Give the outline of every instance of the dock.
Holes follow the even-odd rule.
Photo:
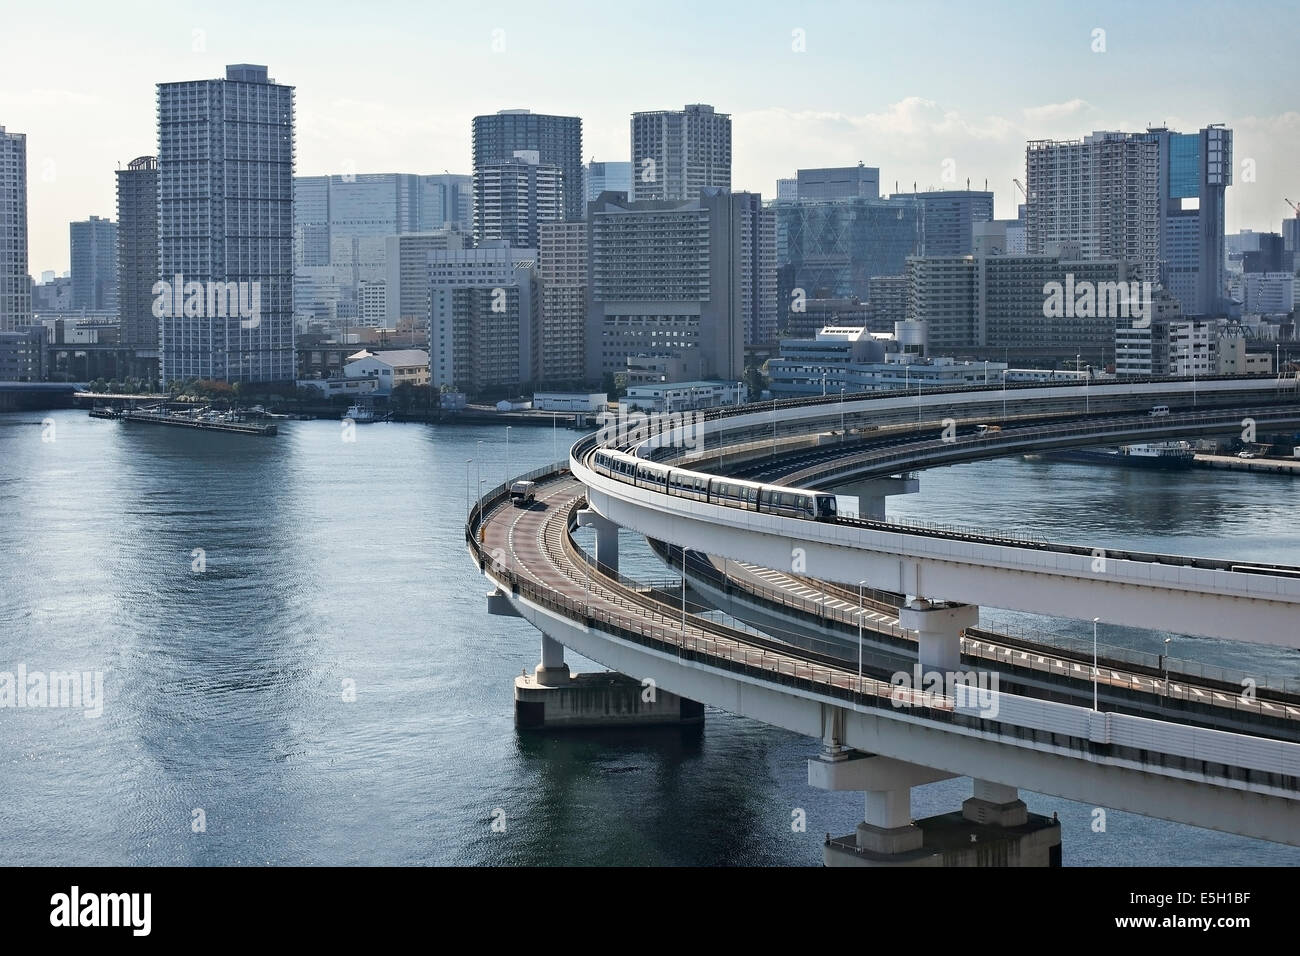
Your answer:
[[[150,424],[260,436],[273,436],[277,434],[277,424],[247,421],[241,413],[215,411],[209,408],[189,409],[181,411],[156,406],[139,409],[129,408],[95,407],[90,412],[90,417],[136,423]]]
[[[1300,459],[1286,459],[1257,457],[1245,459],[1234,456],[1197,453],[1195,457],[1195,466],[1227,470],[1290,475],[1300,477]]]

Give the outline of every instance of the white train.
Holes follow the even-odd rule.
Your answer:
[[[837,515],[835,494],[770,485],[729,477],[720,477],[661,464],[618,451],[602,448],[596,450],[591,457],[591,468],[602,475],[666,494],[753,511],[809,520],[834,521]]]

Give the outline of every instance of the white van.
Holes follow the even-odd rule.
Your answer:
[[[1170,408],[1166,405],[1160,405],[1152,407],[1149,413],[1150,417],[1162,417],[1170,415]]]
[[[527,480],[522,480],[512,483],[510,491],[512,504],[518,507],[527,507],[535,501],[535,483]]]

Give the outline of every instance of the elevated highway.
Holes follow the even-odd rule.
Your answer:
[[[1082,389],[1041,389],[999,418],[1001,433],[972,435],[968,426],[988,416],[991,395],[927,395],[914,407],[881,400],[797,403],[709,415],[701,439],[688,449],[684,429],[597,437],[576,443],[567,466],[533,476],[544,483],[535,508],[511,509],[501,488],[474,507],[467,528],[467,544],[496,591],[488,603],[495,612],[522,615],[543,633],[539,683],[562,668],[563,647],[677,694],[823,740],[823,753],[809,764],[810,784],[866,792],[865,814],[849,857],[899,861],[920,845],[908,808],[910,787],[950,776],[973,776],[976,791],[965,812],[1009,826],[1024,816],[1016,787],[1300,846],[1300,746],[1294,736],[1295,704],[1285,695],[1265,696],[1256,717],[1232,706],[1223,686],[1121,670],[1108,661],[1099,677],[1107,705],[1099,710],[1076,702],[1092,671],[1066,655],[1007,645],[977,629],[973,603],[1294,646],[1300,569],[1019,541],[969,529],[913,528],[875,521],[812,521],[689,499],[598,472],[592,465],[597,447],[616,447],[692,469],[754,461],[753,446],[772,436],[768,462],[790,484],[895,473],[1023,450],[1239,428],[1250,417],[1260,430],[1300,426],[1293,381],[1257,381],[1205,391],[1207,383],[1157,383],[1138,397],[1110,394],[1098,413]],[[801,646],[691,612],[616,574],[618,526],[693,550],[826,583],[819,604],[838,586],[840,604],[860,580],[909,600],[877,632],[900,631],[925,666],[959,667],[974,660],[1010,678],[994,704],[965,692],[925,693],[898,685],[882,659],[853,662],[825,647]],[[593,561],[575,547],[570,534],[579,523],[596,528],[597,554]],[[914,413],[917,425],[878,444],[868,433],[892,417],[898,425]],[[1137,415],[1156,399],[1172,407],[1170,416]],[[1239,733],[1215,729],[1215,706],[1230,717]],[[840,625],[857,610],[840,606]],[[1173,700],[1205,707],[1169,708]]]

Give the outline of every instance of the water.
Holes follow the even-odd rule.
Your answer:
[[[484,591],[460,540],[468,487],[499,484],[507,472],[504,428],[360,425],[354,445],[342,442],[337,422],[287,422],[274,440],[95,421],[73,411],[51,413],[55,441],[43,442],[39,414],[0,414],[0,669],[103,671],[105,702],[98,720],[68,709],[0,709],[0,862],[8,864],[817,864],[824,832],[845,833],[861,818],[861,796],[810,790],[805,771],[816,742],[712,710],[703,730],[519,738],[513,728],[512,677],[537,660],[537,632],[521,621],[487,616]],[[1205,472],[1174,476],[1007,460],[925,473],[920,496],[891,500],[898,515],[975,524],[1012,522],[1054,537],[1300,563],[1293,481]],[[1031,811],[1061,814],[1066,864],[1299,864],[1299,850],[1112,812],[1105,833],[1090,832],[1091,807],[1026,792]],[[1186,639],[1206,659],[1300,675],[1295,652]],[[515,428],[511,430],[509,471],[520,472],[553,459],[552,429]],[[916,789],[916,816],[955,810],[970,790],[964,779]],[[644,549],[625,566],[662,575]],[[807,832],[791,832],[792,813],[806,813]]]

